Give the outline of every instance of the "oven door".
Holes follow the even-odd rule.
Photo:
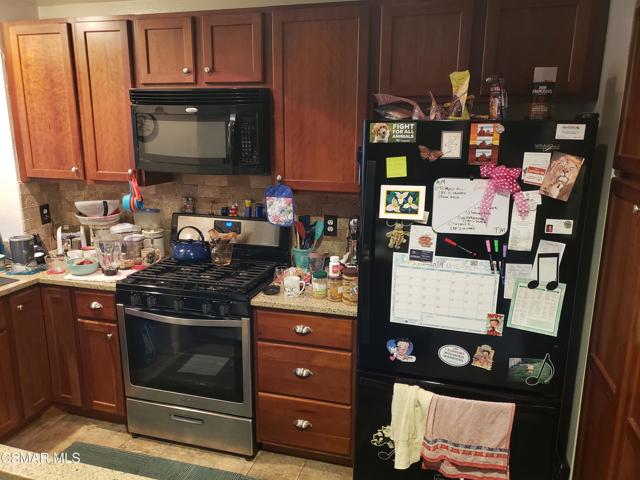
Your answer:
[[[149,171],[176,173],[224,174],[233,174],[233,163],[235,136],[236,113],[226,106],[194,105],[133,105],[132,109],[133,133],[137,168]]]
[[[125,390],[127,397],[170,404],[247,417],[252,417],[250,318],[230,319],[207,319],[186,315],[179,317],[118,305],[118,312],[123,364]]]

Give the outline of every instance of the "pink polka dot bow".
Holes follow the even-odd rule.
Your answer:
[[[509,168],[502,165],[497,166],[489,165],[480,166],[481,177],[490,179],[481,201],[480,210],[481,217],[486,224],[488,220],[493,202],[496,194],[501,194],[512,195],[520,217],[525,218],[528,214],[528,203],[522,192],[518,180],[521,172],[521,168]]]

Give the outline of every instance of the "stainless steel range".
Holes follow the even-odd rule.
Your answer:
[[[289,232],[257,219],[173,214],[172,235],[188,224],[205,232],[214,227],[220,231],[237,231],[238,237],[231,265],[217,266],[211,263],[178,263],[172,259],[166,259],[117,283],[116,293],[125,385],[128,428],[131,433],[145,435],[251,456],[255,454],[251,340],[251,314],[250,299],[272,279],[274,266],[287,261]],[[188,229],[180,238],[188,238]]]

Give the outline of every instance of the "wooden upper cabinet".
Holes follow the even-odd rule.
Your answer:
[[[29,417],[37,413],[51,403],[52,397],[47,343],[39,288],[36,287],[21,291],[12,295],[9,300],[9,308],[11,313],[12,331],[14,338],[18,369],[18,373],[24,414]]]
[[[51,374],[53,397],[56,402],[76,406],[82,406],[80,376],[79,372],[76,324],[73,312],[71,292],[67,287],[50,287],[41,287],[41,296],[42,300]]]
[[[129,90],[133,85],[131,70],[131,58],[128,21],[82,22],[74,24],[75,42],[75,52],[80,110],[82,125],[84,157],[87,180],[120,181],[128,181],[128,170],[134,168],[133,145],[131,138],[131,116],[129,104]]]
[[[383,3],[381,10],[379,92],[405,96],[426,96],[430,90],[436,96],[451,96],[451,85],[448,73],[468,69],[470,60],[473,7],[473,0],[423,0],[398,3]]]
[[[192,84],[196,82],[195,69],[195,61],[193,35],[193,18],[189,16],[180,16],[178,17],[160,17],[136,19],[134,23],[135,27],[135,37],[134,37],[138,83],[142,85],[163,84]]]
[[[637,113],[640,106],[640,7],[635,10],[635,17],[630,49],[625,88],[620,124],[616,156],[614,160],[614,168],[633,175],[640,176],[640,137],[638,133],[640,129],[640,118]]]
[[[263,82],[263,25],[262,12],[254,13],[224,14],[215,14],[203,16],[201,20],[202,50],[202,62],[200,66],[204,83]]]
[[[340,6],[277,10],[273,12],[273,53],[275,124],[275,175],[281,175],[287,184],[296,189],[322,191],[355,192],[359,190],[358,179],[357,152],[361,137],[362,123],[366,113],[368,64],[369,13],[367,6]]]
[[[509,96],[520,97],[529,96],[534,67],[558,67],[557,82],[558,94],[596,100],[597,95],[608,8],[608,0],[488,0],[481,79],[496,73],[504,75]],[[481,93],[488,94],[486,84],[482,82]]]
[[[637,374],[640,345],[640,230],[640,185],[614,178],[611,189],[600,268],[587,365],[574,477],[578,479],[603,478],[609,479],[626,478],[637,478],[638,470],[635,475],[619,476],[616,473],[620,467],[618,456],[626,441],[627,451],[638,453],[638,424],[638,408],[628,408],[630,396],[638,403],[638,386],[633,384],[633,376]]]
[[[14,129],[22,177],[62,179],[84,178],[81,141],[70,40],[70,25],[62,23],[9,24],[5,40],[8,45],[9,69],[14,81],[10,82],[13,105]]]

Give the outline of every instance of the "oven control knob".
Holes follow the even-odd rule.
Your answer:
[[[173,303],[173,306],[175,310],[181,310],[184,306],[184,301],[181,299],[175,299]]]
[[[155,296],[148,296],[146,299],[146,304],[148,308],[152,308],[153,307],[157,304],[157,300]]]
[[[141,305],[142,301],[142,299],[140,295],[138,294],[132,294],[130,298],[130,301],[132,306]]]
[[[219,308],[219,312],[221,316],[224,316],[229,314],[231,309],[229,305],[227,304],[220,304]]]
[[[212,303],[208,302],[204,302],[203,304],[202,302],[202,313],[206,315],[211,314],[213,309],[213,307]]]

